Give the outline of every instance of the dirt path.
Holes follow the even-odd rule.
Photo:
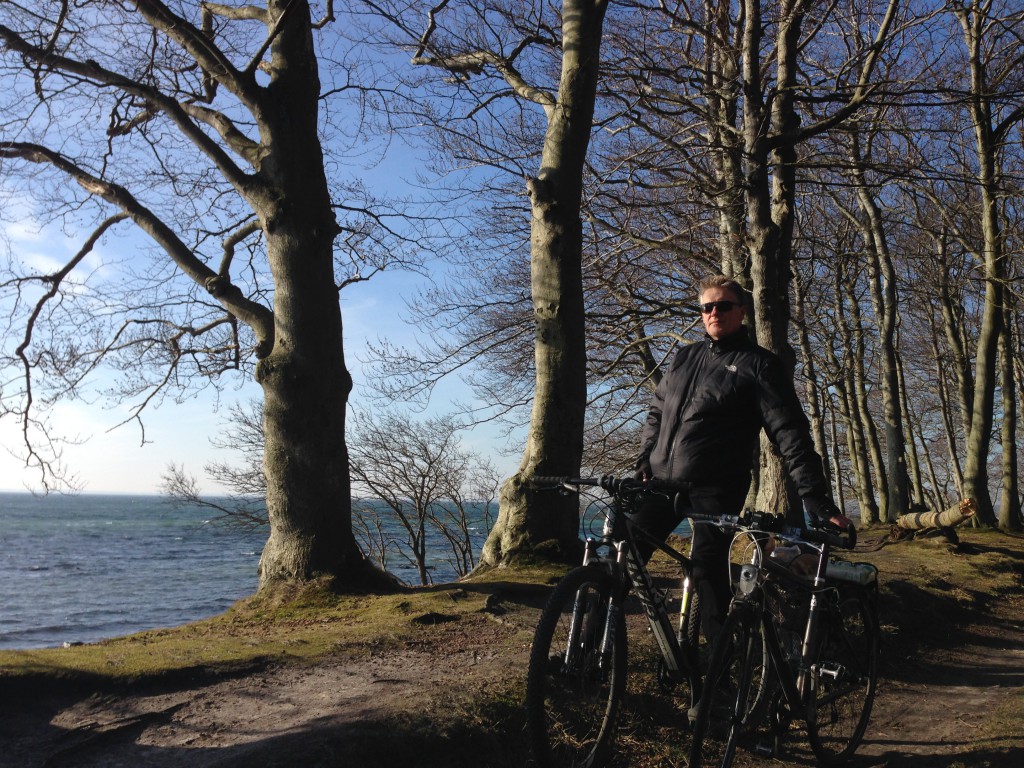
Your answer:
[[[20,691],[0,701],[0,768],[185,768],[365,766],[416,766],[416,750],[425,746],[423,721],[451,746],[449,766],[528,765],[522,732],[506,733],[499,760],[491,743],[482,748],[449,729],[472,729],[477,694],[524,673],[534,606],[500,622],[489,619],[432,627],[421,643],[367,657],[339,656],[312,664],[280,664],[241,671],[229,677],[169,681],[95,693],[56,687]],[[905,642],[883,647],[883,677],[868,733],[853,765],[895,768],[1017,768],[1024,763],[1024,726],[1019,717],[1024,696],[1024,598],[999,601],[982,623],[959,626],[956,638],[937,637],[935,647],[908,653]],[[779,761],[759,758],[757,764],[801,767],[815,764],[806,750],[792,742]]]
[[[228,768],[232,766],[306,768],[347,765],[346,757],[354,752],[380,756],[360,763],[365,766],[416,766],[409,752],[408,737],[422,738],[421,727],[414,722],[412,735],[400,730],[409,719],[437,720],[440,726],[471,713],[473,696],[525,666],[529,644],[513,640],[521,630],[515,625],[483,621],[470,627],[437,627],[437,637],[421,646],[354,658],[337,657],[313,664],[287,663],[243,671],[228,677],[181,681],[93,693],[48,686],[41,693],[20,690],[0,703],[0,768]]]
[[[402,712],[407,702],[422,701],[422,690],[447,685],[455,671],[453,659],[441,665],[432,654],[408,651],[363,661],[328,662],[311,667],[279,666],[193,688],[98,694],[78,698],[53,695],[32,703],[21,715],[6,719],[2,732],[6,747],[0,757],[3,768],[116,768],[204,768],[208,766],[333,765],[351,731]],[[468,670],[462,662],[457,665],[461,682],[471,692],[486,667]]]

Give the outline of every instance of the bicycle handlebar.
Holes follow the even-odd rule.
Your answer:
[[[819,543],[851,551],[856,545],[856,530],[852,525],[844,531],[828,521],[820,521],[809,528],[784,527],[779,516],[759,512],[745,511],[738,515],[706,515],[689,510],[683,513],[686,518],[699,522],[724,523],[771,533],[776,533],[813,543]],[[534,484],[556,487],[577,486],[589,486],[600,487],[612,494],[645,489],[656,491],[675,492],[690,490],[692,483],[671,483],[659,480],[640,480],[630,477],[617,478],[609,474],[598,477],[544,476],[533,476]]]
[[[613,492],[621,490],[637,490],[644,489],[661,492],[676,492],[689,490],[693,487],[692,483],[675,483],[658,479],[642,480],[631,477],[617,477],[610,475],[604,475],[597,477],[546,476],[537,475],[532,478],[535,485],[558,486],[572,485],[577,486],[591,486],[600,487]]]
[[[802,533],[803,537],[809,541],[815,541],[844,549],[851,550],[855,548],[857,541],[857,532],[855,527],[851,524],[841,535],[821,528],[811,528],[807,529]],[[843,530],[825,521],[822,525],[834,529]]]
[[[559,486],[563,487],[568,485],[577,486],[591,486],[600,487],[612,493],[618,493],[628,490],[640,490],[646,487],[650,487],[647,482],[630,477],[623,477],[617,478],[611,475],[605,475],[598,477],[544,476],[534,476],[533,481],[535,485]]]

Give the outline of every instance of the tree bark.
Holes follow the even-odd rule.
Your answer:
[[[526,444],[519,470],[502,486],[498,519],[485,544],[480,563],[492,566],[532,552],[570,561],[579,555],[579,511],[575,498],[531,489],[530,480],[534,475],[572,475],[578,473],[582,457],[586,391],[585,319],[582,280],[582,182],[595,105],[601,39],[606,1],[566,0],[562,8],[562,66],[557,101],[547,109],[548,121],[539,173],[527,185],[531,206],[531,286],[535,325],[535,394]]]
[[[900,528],[909,529],[947,528],[953,527],[973,517],[977,510],[973,499],[965,499],[956,505],[940,512],[935,511],[911,513],[899,516],[895,522]]]
[[[359,550],[352,530],[349,464],[345,436],[347,399],[353,386],[343,353],[342,321],[333,268],[333,241],[338,231],[331,204],[320,145],[318,139],[319,79],[307,5],[289,0],[273,0],[268,4],[271,25],[288,14],[271,46],[271,81],[261,98],[261,144],[272,148],[257,174],[266,191],[257,212],[266,237],[268,260],[276,289],[274,295],[275,336],[273,349],[257,366],[256,377],[264,392],[265,471],[267,482],[267,506],[272,531],[260,561],[260,589],[279,583],[329,576],[352,588],[383,581],[382,575],[371,566]]]

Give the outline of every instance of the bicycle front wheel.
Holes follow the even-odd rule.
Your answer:
[[[841,600],[829,610],[828,620],[823,628],[825,635],[812,670],[811,683],[812,688],[807,717],[808,736],[812,748],[821,763],[832,766],[841,765],[854,753],[862,738],[869,719],[875,694],[878,657],[878,627],[872,608],[863,596],[851,595]]]
[[[747,604],[735,603],[714,643],[694,723],[688,768],[727,768],[732,764],[739,736],[757,726],[757,715],[766,696],[769,665],[759,612]]]
[[[607,763],[614,747],[616,719],[625,688],[627,645],[625,621],[615,581],[608,572],[593,566],[583,566],[572,571],[559,582],[543,611],[536,630],[529,665],[525,706],[531,750],[536,761],[542,768],[596,768]]]

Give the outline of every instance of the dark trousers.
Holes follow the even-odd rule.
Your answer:
[[[725,619],[732,596],[729,572],[729,550],[733,535],[707,523],[694,523],[690,555],[693,565],[693,576],[700,602],[702,632],[709,642],[717,635]],[[749,486],[741,483],[732,488],[714,487],[695,488],[673,499],[655,494],[645,496],[638,502],[632,519],[661,542],[677,527],[688,510],[707,515],[736,514],[742,509]],[[640,545],[639,550],[645,561],[649,560],[655,549],[649,545]]]

